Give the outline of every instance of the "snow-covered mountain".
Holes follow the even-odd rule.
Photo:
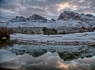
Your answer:
[[[87,28],[95,26],[95,16],[91,15],[92,14],[88,14],[84,15],[86,14],[81,14],[70,11],[64,11],[64,12],[60,14],[57,20],[52,20],[54,19],[48,20],[45,18],[39,15],[35,14],[29,17],[30,18],[25,18],[22,16],[17,16],[11,20],[6,22],[1,23],[0,21],[0,27],[5,26],[6,27],[10,27],[14,28],[15,26],[15,28],[20,27],[41,27],[56,28],[65,28],[63,27],[68,28],[68,27],[71,28],[77,28],[86,27]]]
[[[16,22],[21,22],[27,20],[22,16],[17,16],[10,21],[8,21],[13,23]]]
[[[84,23],[90,26],[91,26],[95,25],[95,17],[93,15],[89,14],[86,15],[72,12],[73,11],[64,11],[63,14],[62,12],[58,18],[58,20],[62,20],[67,21],[69,20],[74,21],[74,20],[78,22],[79,24],[83,24]]]
[[[31,16],[27,19],[30,21],[32,21],[37,22],[35,21],[43,22],[47,22],[47,19],[39,15],[35,14]]]

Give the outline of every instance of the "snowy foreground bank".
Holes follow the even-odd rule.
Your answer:
[[[11,36],[11,40],[17,39],[18,41],[22,42],[26,42],[36,44],[53,44],[57,45],[55,44],[66,45],[90,45],[95,44],[95,30],[94,32],[90,32],[80,33],[69,34],[61,35],[48,35],[50,36],[41,34],[37,35],[25,34],[12,34]]]

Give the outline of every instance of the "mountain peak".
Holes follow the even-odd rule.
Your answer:
[[[10,21],[12,22],[19,22],[27,20],[22,16],[17,16]]]
[[[64,19],[62,20],[67,20],[75,16],[77,13],[75,13],[71,11],[64,11],[63,14],[62,12],[58,18],[58,20]]]
[[[35,14],[31,16],[30,15],[29,20],[38,21],[47,22],[47,19],[39,15]]]

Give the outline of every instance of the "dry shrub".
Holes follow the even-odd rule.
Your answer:
[[[5,37],[8,38],[10,38],[10,34],[13,34],[14,32],[14,30],[10,28],[2,27],[0,27],[0,40]]]

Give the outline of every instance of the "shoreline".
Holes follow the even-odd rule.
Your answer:
[[[33,44],[31,43],[36,44],[45,44],[60,45],[95,45],[95,32],[86,32],[82,33],[76,33],[72,34],[58,35],[48,35],[50,36],[41,34],[38,35],[36,33],[35,35],[27,34],[14,34],[10,35],[11,38],[9,39],[13,40],[17,40],[19,42],[25,42],[29,43]]]
[[[66,42],[58,42],[54,43],[50,42],[38,42],[36,41],[35,43],[35,40],[31,41],[27,41],[23,40],[25,41],[21,40],[17,42],[19,42],[32,44],[37,45],[95,45],[95,42],[87,41],[78,41]]]
[[[24,40],[16,40],[19,42],[23,42],[32,44],[41,45],[95,45],[95,42],[89,41],[73,41],[65,42],[67,41],[62,42],[58,42],[48,41],[47,42],[43,41],[40,42],[36,40],[30,40],[32,41]]]

